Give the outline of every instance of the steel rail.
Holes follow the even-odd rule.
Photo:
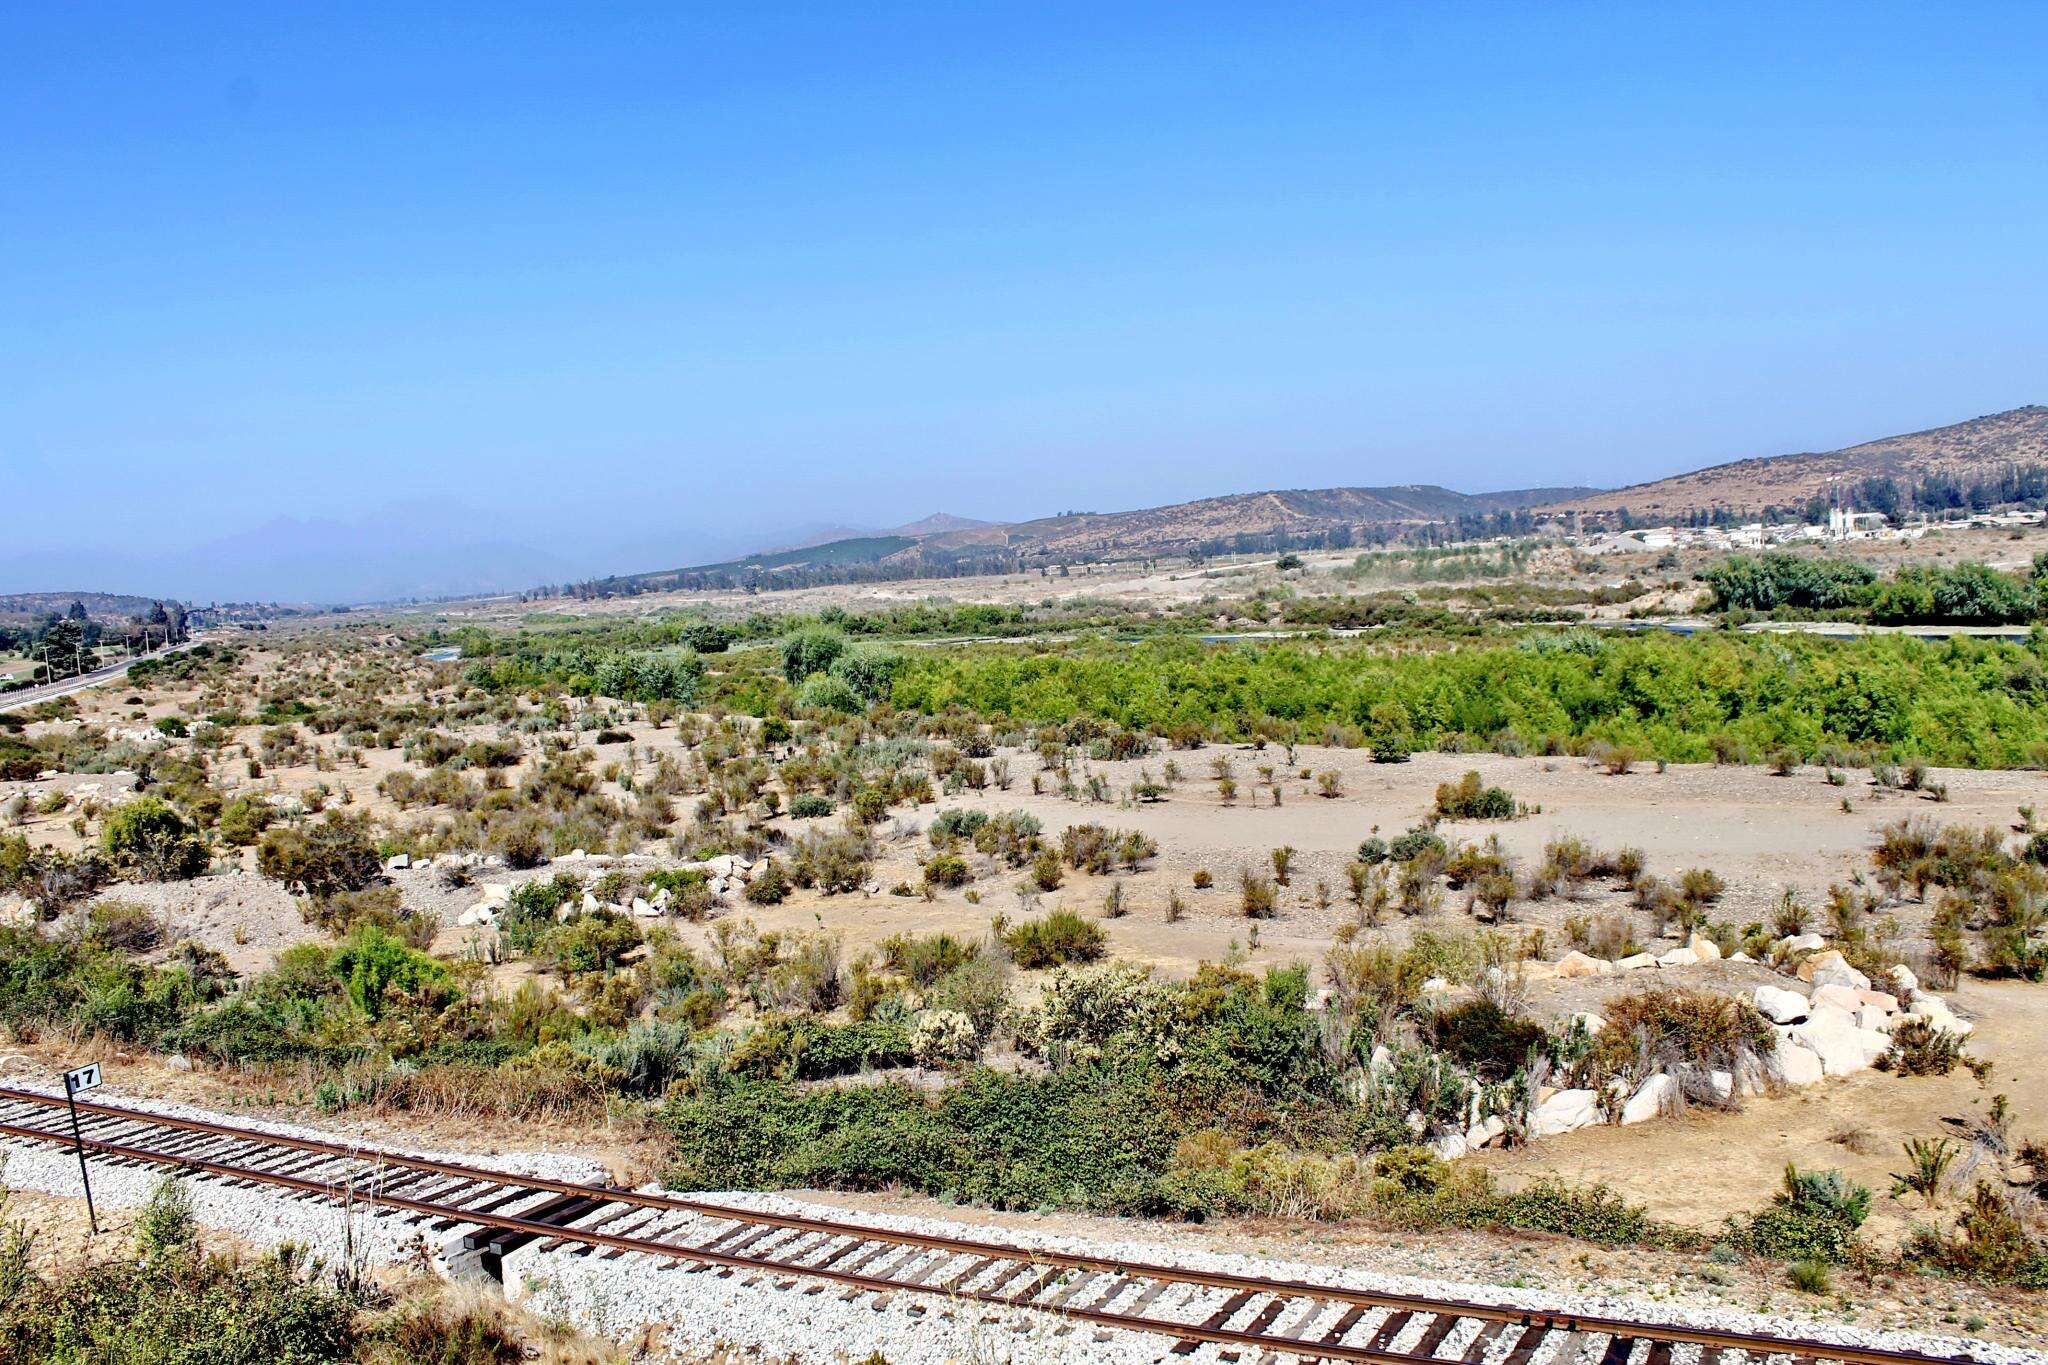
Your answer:
[[[1577,1313],[1370,1290],[1033,1248],[944,1234],[910,1232],[807,1216],[759,1211],[706,1201],[526,1175],[366,1147],[274,1133],[80,1100],[79,1111],[107,1119],[461,1179],[520,1191],[578,1197],[752,1225],[880,1242],[994,1260],[1268,1296],[1282,1300],[1318,1300],[1441,1318],[1447,1316],[1531,1329],[1738,1350],[1757,1357],[1786,1356],[1856,1365],[1974,1365],[1974,1355],[1944,1355]],[[838,1270],[600,1232],[404,1197],[88,1137],[84,1145],[123,1159],[189,1168],[229,1178],[271,1184],[327,1198],[351,1198],[455,1222],[663,1257],[826,1279],[877,1292],[930,1294],[1064,1316],[1107,1327],[1277,1350],[1302,1356],[1426,1365],[1448,1365],[1436,1357],[1080,1308],[1036,1304],[1013,1296],[908,1283]],[[0,1121],[0,1136],[68,1145],[69,1133]],[[60,1110],[62,1098],[0,1086],[0,1100]]]

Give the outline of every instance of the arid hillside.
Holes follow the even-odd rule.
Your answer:
[[[1013,572],[1051,563],[1253,551],[1329,538],[1341,546],[1362,527],[1430,523],[1528,510],[1563,499],[1591,496],[1595,490],[1553,487],[1468,495],[1431,484],[1386,487],[1263,491],[1113,513],[1074,512],[1018,523],[984,523],[942,514],[884,533],[843,537],[711,565],[619,576],[582,585],[581,596],[633,595],[663,590],[770,586],[787,587],[819,582],[876,581]]]
[[[1638,517],[1675,518],[1718,508],[1747,511],[1798,506],[1826,491],[1831,481],[1856,483],[1866,479],[1924,480],[1932,476],[1950,476],[1966,482],[1994,476],[2010,465],[2048,465],[2048,407],[2032,405],[1925,431],[1888,437],[1834,451],[1745,459],[1618,490],[1560,498],[1543,511],[1609,514],[1625,508]]]
[[[993,538],[1027,554],[1057,559],[1140,553],[1164,554],[1209,548],[1235,537],[1317,534],[1344,526],[1453,520],[1459,516],[1518,510],[1565,496],[1586,496],[1593,490],[1544,489],[1468,495],[1433,485],[1403,485],[1390,487],[1281,490],[1221,496],[1165,506],[1113,513],[1075,513],[965,533],[960,542],[986,544]],[[954,540],[950,535],[936,542],[943,547]]]

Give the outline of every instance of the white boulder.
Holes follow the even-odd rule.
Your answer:
[[[1552,1136],[1570,1132],[1598,1121],[1597,1093],[1589,1089],[1571,1089],[1558,1091],[1540,1104],[1533,1115],[1532,1128],[1536,1137]]]
[[[1809,1004],[1807,998],[1792,990],[1769,986],[1759,986],[1753,994],[1757,1009],[1774,1023],[1789,1024],[1806,1018],[1809,1012]]]
[[[1773,1058],[1773,1068],[1780,1079],[1788,1086],[1803,1088],[1817,1083],[1823,1078],[1825,1071],[1821,1058],[1811,1049],[1797,1042],[1781,1038]]]
[[[1610,974],[1615,970],[1615,964],[1608,960],[1594,957],[1574,949],[1559,960],[1557,967],[1557,977],[1568,979]]]
[[[1724,956],[1716,943],[1697,933],[1693,933],[1685,946],[1692,951],[1699,962],[1708,962],[1720,960]]]
[[[1838,950],[1831,950],[1817,954],[1801,963],[1796,973],[1800,979],[1817,985],[1835,984],[1858,990],[1870,989],[1871,983],[1868,977],[1850,965]]]
[[[1656,956],[1645,952],[1635,954],[1616,960],[1614,966],[1617,972],[1625,972],[1648,968],[1654,968],[1658,965]]]
[[[1955,1015],[1942,997],[1923,992],[1912,998],[1913,1014],[1933,1027],[1966,1038],[1973,1030],[1973,1024]]]
[[[1630,1125],[1650,1120],[1675,1110],[1679,1100],[1679,1089],[1675,1080],[1668,1074],[1660,1072],[1644,1081],[1634,1094],[1622,1107],[1620,1121],[1623,1125]]]
[[[1825,1007],[1839,1009],[1853,1014],[1865,1004],[1858,991],[1844,986],[1833,984],[1824,984],[1816,987],[1811,996],[1811,1006],[1815,1008]]]
[[[1506,1121],[1498,1116],[1491,1116],[1480,1121],[1469,1128],[1466,1134],[1468,1149],[1482,1148],[1500,1139],[1506,1132]]]
[[[1683,967],[1697,965],[1701,960],[1698,954],[1689,947],[1679,947],[1659,955],[1657,961],[1660,967],[1665,968]]]
[[[1824,1007],[1814,1010],[1806,1021],[1790,1026],[1787,1036],[1795,1043],[1810,1050],[1819,1057],[1825,1074],[1829,1076],[1847,1075],[1865,1069],[1870,1062],[1864,1043],[1852,1017],[1842,1011]]]

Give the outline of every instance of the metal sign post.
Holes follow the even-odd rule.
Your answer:
[[[102,1080],[99,1063],[92,1063],[65,1072],[63,1078],[70,1121],[92,1233],[96,1235],[98,1230],[75,1099],[78,1094],[97,1088]]]

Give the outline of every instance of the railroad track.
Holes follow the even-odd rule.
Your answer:
[[[612,1260],[634,1254],[693,1270],[748,1277],[790,1292],[925,1303],[1045,1313],[1075,1325],[1151,1335],[1167,1360],[1215,1343],[1227,1359],[1364,1361],[1403,1365],[1919,1365],[1973,1361],[1971,1354],[1933,1354],[1407,1295],[1018,1247],[979,1239],[899,1231],[819,1218],[754,1211],[689,1198],[527,1176],[393,1152],[81,1101],[77,1106],[85,1150],[100,1164],[164,1168],[299,1199],[348,1202],[387,1210],[442,1240],[450,1266],[498,1274],[505,1255],[526,1246]],[[0,1086],[0,1138],[70,1146],[72,1139],[63,1098]]]

